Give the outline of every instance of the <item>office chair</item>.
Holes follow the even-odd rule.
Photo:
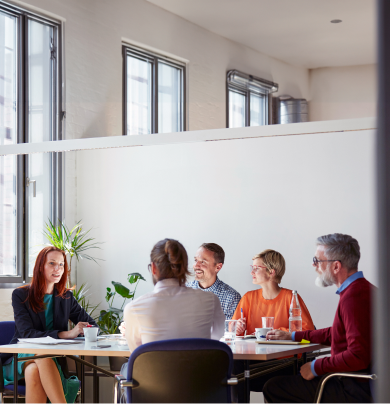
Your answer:
[[[9,344],[13,337],[15,332],[15,321],[4,321],[0,323],[0,345],[4,345]],[[3,370],[2,366],[12,361],[12,354],[11,357],[6,359],[3,364],[4,356],[2,359],[0,356],[0,403],[2,403],[4,397],[13,397],[14,384],[4,386],[3,374]],[[18,396],[25,396],[25,385],[18,383]]]
[[[376,374],[367,374],[348,372],[350,373],[339,372],[337,373],[333,373],[324,375],[322,378],[320,383],[317,388],[316,394],[314,399],[314,403],[320,403],[325,386],[326,383],[330,378],[335,377],[351,377],[355,378],[368,379],[371,381],[378,379]]]
[[[208,339],[176,339],[148,343],[140,346],[131,355],[128,362],[128,374],[116,376],[114,392],[114,403],[118,402],[119,387],[125,387],[127,391],[127,402],[147,403],[166,402],[231,402],[231,385],[237,384],[237,378],[230,378],[233,362],[233,356],[230,347],[221,342]]]

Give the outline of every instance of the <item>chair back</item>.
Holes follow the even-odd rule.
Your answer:
[[[232,371],[233,357],[231,349],[225,344],[214,340],[198,339],[179,339],[153,342],[142,345],[133,351],[129,359],[127,379],[135,381],[136,387],[127,387],[127,402],[147,403],[158,402],[225,402],[231,402],[231,388],[227,383]]]
[[[4,321],[0,322],[0,345],[5,345],[10,343],[15,333],[15,322],[13,321]]]

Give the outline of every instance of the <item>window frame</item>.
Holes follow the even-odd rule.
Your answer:
[[[17,116],[16,143],[29,143],[28,86],[28,56],[28,22],[31,20],[54,27],[53,40],[52,59],[54,60],[52,69],[53,73],[52,87],[51,124],[52,140],[63,140],[65,113],[63,109],[63,57],[62,34],[63,28],[61,22],[21,7],[0,1],[0,11],[4,12],[17,18],[16,38],[17,54],[16,112]],[[29,267],[28,213],[29,197],[27,190],[28,164],[29,155],[18,155],[16,165],[16,251],[16,275],[12,276],[6,275],[0,275],[0,288],[12,288],[20,286],[31,281],[28,271]],[[63,216],[63,204],[64,192],[63,187],[64,161],[62,152],[51,153],[51,187],[52,191],[51,200],[52,215],[51,220],[56,221]]]
[[[128,136],[127,131],[127,125],[128,121],[127,114],[127,56],[131,56],[151,62],[152,66],[151,104],[151,134],[157,134],[158,133],[158,66],[159,62],[176,68],[180,70],[180,83],[181,81],[180,102],[180,132],[186,131],[187,127],[186,82],[186,63],[178,61],[160,54],[152,52],[124,43],[122,45],[123,71],[123,95],[122,99],[123,109],[123,129],[122,127],[123,136]]]
[[[230,95],[230,91],[232,91],[245,95],[245,127],[250,127],[250,95],[253,94],[257,95],[261,94],[266,98],[265,107],[265,125],[269,125],[273,123],[272,110],[272,93],[278,91],[278,84],[267,80],[235,70],[230,70],[227,72],[226,83],[226,128],[230,128],[229,123]],[[239,76],[242,82],[234,81],[234,75]],[[257,88],[256,92],[253,88]]]

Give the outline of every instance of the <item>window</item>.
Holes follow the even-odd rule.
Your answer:
[[[270,115],[271,113],[270,99],[271,101],[271,93],[278,90],[278,84],[233,70],[228,72],[227,77],[227,128],[268,125],[271,121]]]
[[[59,107],[61,103],[60,66],[60,28],[57,23],[22,9],[2,3],[0,7],[0,144],[11,144],[29,142],[38,142],[61,139],[62,115]],[[36,154],[24,156],[0,156],[0,283],[21,283],[30,279],[36,255],[45,242],[42,233],[45,221],[60,218],[61,198],[61,169],[62,157],[60,153]]]
[[[185,130],[185,66],[179,62],[160,56],[144,52],[127,46],[123,46],[124,64],[124,135],[137,135],[155,133],[162,133],[179,132]]]

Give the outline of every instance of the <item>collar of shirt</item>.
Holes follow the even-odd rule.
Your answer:
[[[165,279],[158,281],[154,287],[153,292],[157,292],[164,289],[171,287],[179,287],[179,283],[178,279],[174,278],[167,278],[169,279]]]
[[[364,278],[363,273],[362,271],[359,271],[357,272],[346,279],[338,289],[337,288],[336,294],[340,294],[343,291],[351,284],[356,280],[362,278]]]
[[[218,277],[217,277],[215,282],[208,288],[201,288],[198,281],[197,282],[198,289],[199,288],[203,290],[206,291],[214,292],[218,290],[222,282],[220,281]]]

